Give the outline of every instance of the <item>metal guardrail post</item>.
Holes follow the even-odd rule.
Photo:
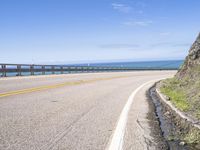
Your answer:
[[[6,77],[6,65],[1,65],[2,69],[2,77]]]
[[[21,69],[21,65],[17,65],[17,76],[21,76],[22,74]]]
[[[53,66],[51,66],[52,72],[52,74],[55,74],[55,67]]]
[[[3,65],[1,65],[1,71],[0,69],[1,76],[0,77],[3,77]]]
[[[42,69],[42,75],[45,75],[45,66],[43,64]]]
[[[69,65],[66,69],[69,74],[70,72],[70,70]]]
[[[63,73],[63,66],[60,67],[61,73],[62,75]]]
[[[73,71],[73,73],[77,73],[76,67],[74,65],[72,69]]]
[[[31,75],[34,75],[34,65],[30,65],[30,71]]]

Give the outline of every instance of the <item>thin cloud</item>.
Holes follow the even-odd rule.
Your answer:
[[[112,3],[112,5],[113,9],[123,13],[129,13],[132,9],[133,8],[129,6],[124,4],[118,3]]]
[[[191,46],[191,43],[177,43],[179,44],[174,44],[171,46],[176,47],[187,47]]]
[[[123,22],[123,25],[130,26],[144,26],[142,27],[148,26],[154,23],[152,22],[154,21],[149,21],[151,20],[147,21],[131,21]]]
[[[149,46],[156,48],[154,47],[164,47],[162,46],[169,47],[188,47],[192,44],[186,43],[180,43],[182,42],[178,43],[166,42],[159,42],[161,43],[156,43]]]
[[[159,34],[162,36],[168,36],[172,34],[169,32],[163,32]]]
[[[180,42],[174,43],[176,42],[159,42],[157,43],[149,44],[145,45],[133,44],[127,44],[129,43],[123,44],[103,44],[98,46],[99,48],[106,49],[110,49],[114,50],[113,49],[120,50],[124,50],[139,51],[137,50],[143,51],[143,49],[161,48],[172,47],[170,48],[181,47],[185,47],[185,48],[190,46],[192,44]]]
[[[139,45],[135,44],[103,44],[99,46],[100,48],[109,49],[130,49],[139,47]]]

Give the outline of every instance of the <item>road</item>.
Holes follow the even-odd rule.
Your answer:
[[[153,149],[155,144],[150,133],[150,126],[146,117],[149,110],[145,92],[156,80],[173,76],[176,71],[134,71],[136,72],[98,73],[78,74],[58,75],[23,77],[0,78],[0,149],[3,150],[75,150],[102,150],[107,149],[112,150],[112,144],[119,144],[118,138],[122,141],[121,148],[126,149],[144,150],[148,148]],[[127,108],[124,108],[128,100],[132,101]],[[124,128],[120,124],[120,120],[123,122]],[[149,145],[147,139],[154,144]],[[128,111],[124,115],[123,111]]]

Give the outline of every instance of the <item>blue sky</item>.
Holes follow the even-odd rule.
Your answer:
[[[112,61],[136,61],[159,60],[182,59],[187,55],[189,48],[196,37],[200,30],[200,8],[200,0],[0,0],[0,63],[70,63]]]

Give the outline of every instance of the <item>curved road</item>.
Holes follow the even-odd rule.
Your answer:
[[[136,72],[101,73],[75,74],[44,76],[0,78],[0,150],[60,150],[102,150],[106,149],[113,150],[112,143],[119,144],[118,140],[122,141],[121,148],[126,149],[136,149],[140,150],[150,149],[154,149],[156,144],[150,134],[150,127],[146,118],[148,111],[148,106],[147,99],[144,92],[157,80],[173,76],[176,71],[140,71]],[[128,99],[132,101],[129,106],[128,114],[122,115],[124,108],[127,103]],[[124,124],[124,134],[117,134],[121,131],[120,124],[120,118]],[[136,90],[134,97],[128,97]],[[140,86],[149,81],[149,83],[141,87]],[[151,145],[147,142],[151,142]]]

